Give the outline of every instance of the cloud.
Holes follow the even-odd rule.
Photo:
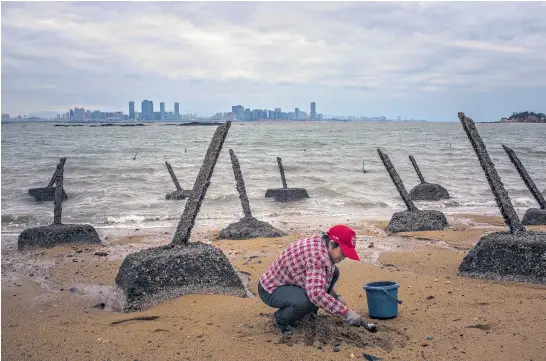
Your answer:
[[[469,108],[458,100],[467,99],[467,95],[487,101],[492,97],[504,97],[519,88],[522,95],[531,89],[546,97],[546,9],[541,3],[369,2],[269,2],[265,3],[231,2],[132,2],[60,2],[6,3],[2,5],[2,112],[21,114],[44,110],[64,111],[73,106],[101,106],[104,110],[126,109],[128,100],[180,101],[183,110],[207,114],[229,110],[232,104],[241,104],[253,108],[306,108],[310,101],[317,101],[318,110],[329,114],[366,115],[396,114],[434,119],[451,119],[456,106],[475,116],[499,117],[530,103],[519,95],[495,109]],[[421,108],[430,101],[448,105],[451,100],[454,106],[432,111]],[[530,104],[537,110],[544,103]],[[395,110],[391,99],[397,99]]]

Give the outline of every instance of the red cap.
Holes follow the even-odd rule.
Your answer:
[[[355,250],[357,237],[355,231],[349,227],[345,225],[335,225],[329,229],[327,233],[330,239],[335,242],[339,244],[344,255],[350,259],[359,261],[360,259],[358,255]]]

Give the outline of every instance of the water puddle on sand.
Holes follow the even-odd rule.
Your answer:
[[[121,312],[123,308],[124,298],[123,293],[119,288],[114,285],[101,285],[85,283],[77,283],[70,290],[70,292],[80,295],[89,300],[94,305],[93,307],[109,312]]]
[[[249,298],[254,298],[255,296],[250,290],[248,286],[249,284],[249,277],[250,273],[249,273],[235,269],[236,272],[238,276],[241,280],[246,291],[246,296]]]
[[[57,280],[50,275],[52,268],[68,266],[77,258],[80,262],[84,261],[86,265],[95,264],[100,267],[101,261],[121,261],[129,254],[170,243],[172,239],[172,234],[169,229],[164,228],[150,229],[119,229],[100,228],[97,229],[103,245],[73,244],[46,249],[36,249],[21,251],[17,251],[17,242],[18,234],[2,234],[2,280],[18,284],[26,280],[32,281],[47,292],[36,297],[34,301],[45,302],[51,299],[51,295],[60,292],[67,292],[71,295],[86,299],[92,307],[110,312],[122,312],[124,299],[123,292],[113,284],[100,284],[86,281],[64,282]],[[256,296],[248,289],[249,280],[249,274],[236,271],[246,290],[247,297],[252,298]],[[201,241],[205,243],[210,243],[203,232],[200,238],[192,236],[192,241]],[[100,256],[94,253],[101,252]]]
[[[369,235],[359,236],[357,240],[357,244],[356,248],[362,262],[377,265],[382,265],[379,261],[380,254],[384,252],[406,252],[420,249],[428,247],[432,245],[436,247],[457,250],[445,241],[404,236],[393,235],[389,235],[382,229],[371,223],[365,223],[358,228],[374,235]]]

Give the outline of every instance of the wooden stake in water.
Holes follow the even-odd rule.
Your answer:
[[[503,149],[505,150],[513,164],[529,190],[539,205],[541,209],[546,209],[546,201],[541,193],[536,186],[533,180],[527,172],[525,168],[513,150],[502,144]]]
[[[367,173],[368,172],[365,168],[365,162],[363,159],[362,167],[363,173]]]
[[[245,217],[252,217],[251,211],[248,198],[246,192],[244,180],[242,174],[238,160],[233,150],[231,148],[229,151],[233,170],[236,183],[236,187],[240,197],[241,203]]]
[[[282,163],[282,161],[280,157],[277,157],[277,160],[280,172],[282,182],[283,186],[283,188],[287,188],[287,183],[285,178],[284,169]]]
[[[61,159],[60,157],[60,161],[50,181],[48,185],[47,184],[47,188],[51,188],[55,184],[58,174],[60,167],[59,169],[59,165],[60,163],[61,168],[65,169],[64,168],[64,166],[67,158],[66,157],[62,157]]]
[[[64,162],[61,161],[57,166],[56,173],[57,174],[56,181],[56,185],[54,199],[54,225],[61,225],[62,211],[63,180],[64,166]]]
[[[177,191],[181,191],[183,190],[179,183],[175,174],[170,164],[166,161],[165,162],[166,166],[174,183],[177,190]]]
[[[213,136],[203,162],[202,166],[194,184],[192,191],[186,203],[185,208],[173,237],[172,243],[176,245],[188,245],[192,229],[209,185],[218,158],[224,142],[227,136],[231,123],[232,122],[228,121],[217,128]]]
[[[380,149],[376,149],[384,165],[388,172],[390,177],[398,191],[406,206],[409,211],[416,211],[418,210],[410,198],[408,193],[403,183],[391,162],[387,154],[383,153]]]
[[[478,132],[472,119],[465,116],[464,112],[459,112],[458,117],[469,140],[474,149],[483,170],[487,179],[498,206],[506,224],[509,228],[512,234],[520,233],[525,231],[514,208],[494,165],[489,156],[485,146]]]
[[[410,155],[409,158],[419,178],[421,182],[421,183],[425,183],[424,177],[423,177],[421,172],[413,156]]]

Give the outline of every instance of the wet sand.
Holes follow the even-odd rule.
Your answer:
[[[301,329],[296,329],[295,342],[283,343],[271,322],[272,309],[263,304],[258,297],[251,298],[211,295],[190,295],[168,301],[143,312],[125,314],[110,310],[110,296],[116,275],[125,254],[149,247],[170,242],[171,233],[153,237],[153,242],[146,242],[150,237],[138,232],[111,240],[104,246],[57,247],[53,249],[28,251],[2,250],[2,360],[242,360],[334,360],[363,359],[363,351],[387,360],[546,360],[546,286],[457,277],[457,268],[466,253],[485,232],[504,230],[501,217],[458,215],[449,218],[451,227],[445,231],[415,232],[392,236],[383,231],[387,221],[367,221],[354,225],[360,237],[359,250],[363,262],[344,261],[340,264],[341,276],[337,287],[350,306],[358,310],[368,321],[366,297],[362,287],[367,282],[387,280],[400,282],[399,298],[403,300],[396,319],[371,321],[379,324],[380,332],[372,334],[360,328],[345,330],[329,315],[319,311],[319,324],[342,330],[340,352],[334,352],[335,336],[330,334],[331,342],[318,335],[310,338]],[[312,233],[310,229],[299,229],[299,233],[276,239],[257,239],[241,241],[212,241],[226,254],[237,269],[248,274],[250,291],[257,294],[257,280],[282,249],[302,235]],[[218,230],[211,228],[202,239],[211,239]],[[528,227],[542,230],[546,227]]]

